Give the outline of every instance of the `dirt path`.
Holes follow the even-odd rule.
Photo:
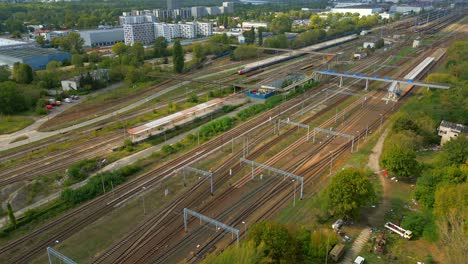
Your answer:
[[[373,213],[370,214],[368,218],[368,224],[371,226],[381,226],[383,225],[385,213],[389,210],[391,206],[388,192],[389,186],[389,179],[385,178],[381,172],[381,169],[379,163],[380,158],[383,148],[384,141],[390,131],[387,128],[380,137],[373,149],[371,154],[367,165],[372,171],[378,175],[380,182],[382,186],[382,198],[381,202]]]
[[[371,227],[377,227],[383,225],[385,213],[389,210],[390,206],[390,201],[388,195],[388,179],[386,179],[380,171],[381,171],[379,163],[380,158],[383,148],[384,141],[388,134],[389,130],[387,129],[380,137],[372,150],[372,152],[369,156],[369,160],[367,166],[369,168],[375,173],[377,174],[382,185],[382,199],[381,204],[377,207],[375,211],[370,214],[367,219],[367,227],[364,228],[354,242],[351,249],[347,251],[345,255],[340,263],[345,264],[353,263],[353,261],[357,256],[371,236]]]

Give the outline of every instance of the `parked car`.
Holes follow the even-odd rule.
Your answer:
[[[63,100],[67,103],[72,103],[72,99],[68,98],[66,98]]]

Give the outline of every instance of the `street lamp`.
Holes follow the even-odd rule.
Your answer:
[[[244,233],[246,233],[246,222],[244,221],[242,221],[242,223],[244,226]]]
[[[356,151],[358,151],[359,145],[359,131],[355,131],[357,132],[357,140]]]
[[[296,183],[294,179],[290,181],[293,182],[294,186],[293,184],[294,192],[293,205],[295,208],[296,200]]]

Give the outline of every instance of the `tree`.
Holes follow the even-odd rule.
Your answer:
[[[452,139],[444,144],[442,148],[441,157],[441,163],[448,165],[453,165],[451,164],[457,165],[467,163],[468,155],[468,137],[462,134],[461,134],[456,138]]]
[[[233,58],[237,60],[241,60],[250,58],[254,58],[258,56],[259,56],[260,52],[261,52],[257,47],[256,45],[240,45],[235,49],[233,54]]]
[[[52,40],[54,44],[60,46],[64,51],[69,52],[73,54],[77,53],[79,54],[83,53],[83,49],[84,41],[81,37],[79,33],[75,32],[73,32],[68,35],[63,37],[59,37]]]
[[[33,78],[33,73],[32,69],[29,65],[21,63],[15,63],[13,69],[13,77],[16,82],[24,84],[28,84],[32,82]]]
[[[285,35],[286,34],[279,34],[278,36],[272,37],[267,38],[264,42],[264,46],[270,48],[288,48],[288,41]]]
[[[10,223],[10,227],[11,226],[15,229],[16,229],[17,223],[16,218],[13,211],[12,207],[10,203],[7,203],[7,207],[8,215]]]
[[[248,44],[253,44],[255,41],[255,28],[252,28],[252,29],[248,31],[244,31],[243,34],[243,35],[245,38],[245,43]]]
[[[286,228],[279,224],[272,222],[260,222],[253,225],[250,229],[248,235],[249,240],[254,242],[255,246],[259,246],[260,244],[264,244],[264,251],[265,257],[269,258],[275,263],[293,263],[291,261],[293,257],[291,250],[294,249],[293,244],[293,239]]]
[[[60,86],[60,81],[56,71],[46,71],[38,74],[39,83],[38,81],[39,88],[40,87],[44,89],[52,89],[56,88]]]
[[[26,101],[23,94],[17,89],[16,84],[10,81],[0,83],[0,113],[5,114],[11,114],[19,112],[27,109]]]
[[[46,69],[48,71],[55,71],[62,66],[62,62],[53,60],[51,61],[47,64]]]
[[[361,170],[353,168],[347,168],[337,173],[332,179],[326,190],[329,208],[333,211],[335,215],[339,217],[352,218],[358,216],[361,207],[375,199],[375,194],[374,189],[370,181],[364,172]]]
[[[197,64],[204,60],[206,56],[205,55],[205,51],[202,45],[198,43],[193,46],[193,57]]]
[[[176,73],[180,73],[183,71],[184,67],[184,52],[179,40],[176,40],[173,46],[173,58],[174,70]]]
[[[1,66],[0,67],[0,82],[4,82],[9,80],[11,75],[11,72],[8,66],[7,65],[3,65]]]
[[[121,42],[117,42],[119,43],[114,44],[112,48],[112,53],[113,53],[118,56],[122,55],[122,54],[126,53],[128,47],[125,43]]]
[[[138,66],[143,64],[144,62],[144,47],[142,43],[140,42],[135,42],[131,47],[130,49],[131,63],[134,66]]]
[[[375,47],[377,48],[375,49],[379,49],[383,47],[384,47],[385,44],[383,39],[379,39],[376,43]]]
[[[258,30],[258,45],[261,46],[263,45],[263,33],[265,30],[265,28],[263,27],[259,27]]]
[[[12,31],[11,38],[15,38],[19,39],[23,36],[21,36],[21,32],[17,31],[14,31],[13,33]]]
[[[381,161],[383,167],[387,169],[396,175],[400,177],[406,177],[411,176],[416,174],[419,166],[418,162],[416,160],[416,152],[407,146],[399,145],[394,144],[389,146],[384,150]]]
[[[292,20],[291,19],[288,15],[284,14],[280,14],[280,15],[273,19],[270,25],[270,30],[275,33],[278,34],[280,34],[291,31],[292,24]]]
[[[447,259],[447,263],[465,263],[466,259],[466,246],[468,243],[468,237],[466,234],[466,224],[468,220],[467,208],[468,204],[468,183],[465,183],[457,185],[451,186],[446,186],[436,189],[434,211],[440,241],[446,253]]]
[[[166,38],[160,36],[156,38],[154,43],[153,46],[153,56],[157,58],[164,57],[166,56],[168,43],[167,42]]]
[[[37,38],[36,36],[36,41],[40,47],[45,47],[46,43],[46,40],[44,36],[40,35]]]
[[[78,68],[80,68],[84,66],[83,61],[83,57],[81,55],[77,54],[73,54],[72,57],[71,61],[72,65],[73,65]]]

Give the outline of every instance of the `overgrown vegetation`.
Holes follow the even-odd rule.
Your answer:
[[[466,65],[468,58],[468,41],[459,41],[450,46],[445,64],[440,68],[438,73],[430,74],[426,80],[430,82],[448,83],[453,87],[449,90],[421,90],[403,106],[394,118],[390,134],[385,143],[381,163],[396,177],[411,178],[406,181],[416,181],[413,195],[420,205],[420,209],[410,213],[402,220],[402,226],[413,231],[416,236],[431,241],[438,241],[445,252],[447,263],[463,263],[465,256],[464,247],[468,242],[466,235],[466,222],[468,218],[466,211],[468,201],[466,196],[468,172],[468,137],[462,134],[444,144],[439,151],[429,150],[426,155],[431,155],[430,159],[417,161],[424,149],[429,149],[440,142],[436,129],[442,120],[466,125],[468,121],[468,71]]]
[[[231,263],[240,264],[271,263],[321,263],[327,258],[328,252],[333,246],[338,243],[338,239],[334,233],[330,230],[310,230],[302,226],[286,226],[273,222],[265,221],[254,224],[249,230],[247,237],[239,247],[231,247],[225,250],[219,255],[213,254],[209,255],[202,263],[207,264],[227,264]]]
[[[15,225],[10,225],[0,230],[0,236],[7,236],[16,229],[35,221],[42,221],[53,217],[84,202],[92,199],[108,191],[122,183],[128,180],[129,177],[141,170],[140,166],[130,165],[115,171],[101,173],[90,179],[84,186],[74,189],[66,188],[58,199],[44,206],[29,210],[24,215],[24,216],[17,220]]]

